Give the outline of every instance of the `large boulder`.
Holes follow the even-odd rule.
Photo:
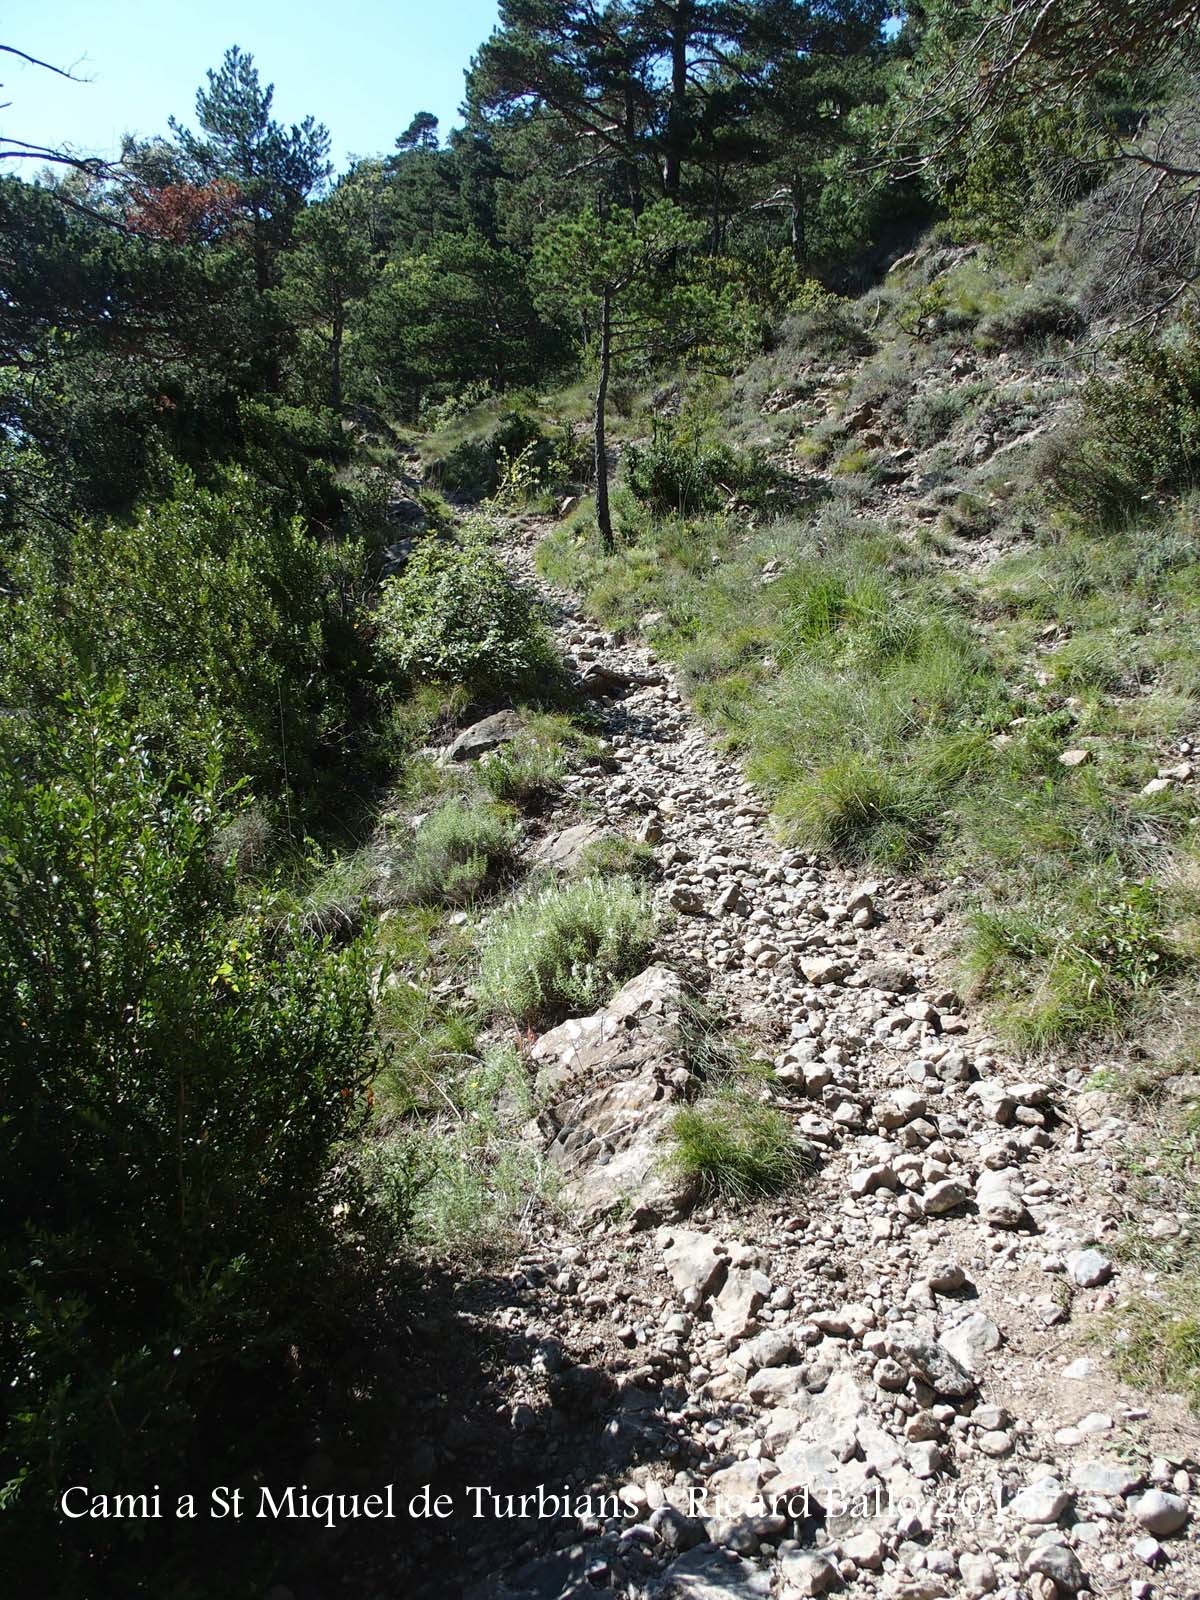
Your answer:
[[[478,759],[485,754],[514,739],[523,731],[525,724],[521,716],[512,710],[502,710],[462,730],[445,750],[441,759],[447,764]]]
[[[634,1219],[647,1226],[677,1218],[686,1211],[692,1197],[690,1186],[665,1166],[665,1132],[679,1105],[693,1095],[697,1086],[683,1054],[679,1027],[685,992],[677,973],[655,964],[627,983],[605,1008],[591,1016],[566,1022],[542,1036],[531,1052],[539,1109],[538,1120],[550,1163],[561,1176],[560,1198],[583,1220],[593,1220],[620,1207],[630,1206]]]
[[[534,854],[539,863],[562,872],[570,872],[579,869],[589,847],[608,836],[605,829],[598,824],[584,821],[557,832],[542,842]]]

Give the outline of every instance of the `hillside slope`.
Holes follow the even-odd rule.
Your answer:
[[[688,374],[629,398],[619,422],[618,551],[598,550],[585,496],[550,515],[511,508],[546,491],[518,468],[469,529],[499,552],[518,586],[542,587],[565,671],[583,693],[568,725],[516,706],[460,736],[431,793],[491,793],[521,813],[514,890],[459,917],[460,935],[407,969],[458,1001],[480,966],[493,1019],[480,1041],[521,1040],[520,1088],[458,1103],[475,1184],[456,1233],[443,1206],[424,1213],[434,1246],[462,1258],[481,1213],[516,1254],[512,1271],[468,1282],[442,1328],[452,1343],[496,1339],[488,1376],[491,1428],[470,1421],[472,1384],[423,1441],[453,1496],[499,1460],[507,1492],[563,1480],[577,1496],[622,1492],[629,1512],[498,1521],[463,1564],[481,1578],[473,1594],[811,1594],[836,1586],[888,1595],[1192,1592],[1194,1545],[1172,1534],[1196,1508],[1196,949],[1197,552],[1192,494],[1159,461],[1131,504],[1116,479],[1129,446],[1105,405],[1146,384],[1138,359],[1036,275],[1026,283],[971,251],[928,244],[861,302],[817,301],[748,372],[727,384]],[[562,997],[551,915],[592,884],[623,931],[568,932],[611,956],[607,1007]],[[494,450],[495,411],[456,423],[453,450]],[[548,434],[572,424],[550,395],[525,412]],[[809,1490],[807,1508],[758,1504]]]

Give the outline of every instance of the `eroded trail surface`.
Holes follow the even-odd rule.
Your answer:
[[[597,1017],[563,1025],[533,1046],[547,1159],[558,1169],[568,1216],[513,1273],[499,1323],[527,1354],[508,1374],[505,1402],[549,1489],[622,1493],[627,1515],[525,1523],[471,1593],[476,1596],[804,1596],[837,1591],[932,1600],[939,1596],[1194,1595],[1200,1592],[1196,1429],[1179,1403],[1126,1390],[1113,1379],[1096,1336],[1119,1295],[1145,1288],[1140,1272],[1113,1262],[1113,1234],[1131,1220],[1118,1173],[1132,1133],[1121,1104],[1088,1087],[1082,1070],[1031,1069],[1004,1057],[939,972],[939,894],[906,880],[864,882],[778,844],[761,801],[692,717],[666,666],[644,644],[619,642],[582,622],[570,595],[547,594],[561,646],[604,715],[614,766],[584,769],[531,849],[564,866],[596,830],[652,841],[661,871],[653,892],[667,917],[656,962]],[[786,1113],[815,1153],[815,1169],[783,1203],[692,1208],[661,1168],[663,1126],[705,1070],[680,991],[702,974],[709,1005],[731,1029],[751,1035],[776,1072],[757,1092]],[[532,583],[537,523],[514,523],[506,547],[512,569]],[[1182,1220],[1160,1212],[1131,1218],[1155,1237],[1167,1238]]]

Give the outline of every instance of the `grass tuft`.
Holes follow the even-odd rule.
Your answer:
[[[524,1220],[539,1201],[549,1198],[540,1152],[521,1137],[521,1127],[533,1110],[528,1080],[517,1052],[509,1046],[494,1046],[481,1056],[471,1054],[455,1069],[442,1074],[435,1116],[404,1122],[366,1148],[363,1160],[364,1180],[397,1235],[460,1261],[504,1257],[519,1247]]]
[[[580,869],[582,875],[604,878],[623,877],[633,880],[650,880],[657,876],[658,870],[654,849],[649,844],[635,841],[619,835],[604,835],[588,844],[581,854]]]
[[[810,1167],[809,1149],[796,1140],[787,1116],[739,1091],[728,1089],[680,1110],[672,1120],[670,1131],[671,1149],[668,1159],[673,1169],[708,1193],[740,1201],[782,1193],[795,1185]]]
[[[486,756],[479,766],[479,777],[484,786],[496,800],[510,803],[525,811],[535,811],[544,807],[560,792],[568,767],[562,750],[525,739],[518,739]]]
[[[1070,894],[1034,910],[1025,906],[977,912],[972,921],[966,963],[982,992],[1000,1001],[1002,1020],[1019,1044],[1038,1051],[1085,1035],[1114,1034],[1128,1027],[1137,1009],[1178,968],[1181,958],[1170,937],[1162,893],[1150,882],[1124,882],[1103,871],[1075,883]]]
[[[1200,1104],[1168,1116],[1153,1140],[1129,1153],[1126,1162],[1134,1197],[1160,1216],[1172,1215],[1181,1222],[1178,1234],[1162,1240],[1152,1240],[1143,1225],[1128,1226],[1119,1238],[1116,1253],[1121,1259],[1154,1270],[1154,1286],[1121,1305],[1107,1324],[1106,1333],[1112,1338],[1116,1369],[1123,1379],[1150,1394],[1169,1392],[1183,1395],[1194,1410],[1200,1413]]]

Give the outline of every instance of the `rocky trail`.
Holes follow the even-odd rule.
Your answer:
[[[1008,1060],[953,991],[940,962],[943,914],[937,891],[901,879],[864,882],[775,840],[763,803],[690,713],[667,667],[644,644],[619,641],[581,620],[571,595],[546,594],[561,649],[603,716],[611,759],[578,772],[529,849],[546,865],[568,867],[591,837],[614,832],[653,843],[664,926],[656,961],[596,1016],[566,1023],[532,1045],[540,1140],[563,1202],[511,1275],[473,1312],[509,1343],[491,1398],[531,1482],[590,1500],[561,1520],[528,1503],[476,1547],[474,1600],[676,1596],[681,1600],[847,1593],[921,1600],[991,1594],[1049,1600],[1082,1592],[1142,1599],[1200,1594],[1200,1472],[1195,1425],[1180,1400],[1136,1394],[1114,1381],[1102,1350],[1107,1311],[1154,1275],[1116,1264],[1110,1244],[1122,1224],[1167,1239],[1189,1224],[1171,1213],[1130,1214],[1120,1163],[1134,1136],[1123,1103],[1087,1086],[1087,1071]],[[701,1206],[663,1171],[661,1138],[672,1115],[699,1088],[685,992],[701,986],[708,1009],[774,1064],[762,1095],[785,1112],[814,1154],[813,1170],[782,1203]],[[513,521],[505,559],[528,582],[542,523]],[[516,719],[504,713],[473,731],[474,755],[511,736]]]

